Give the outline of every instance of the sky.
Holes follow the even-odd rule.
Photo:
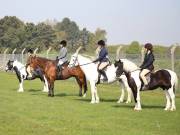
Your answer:
[[[98,28],[105,29],[107,33],[107,44],[128,44],[134,41],[138,41],[142,44],[149,42],[153,44],[156,44],[169,46],[175,43],[180,43],[180,0],[0,0],[0,19],[7,15],[10,16],[16,16],[20,19],[26,22],[32,22],[36,23],[44,21],[47,19],[55,19],[61,22],[63,18],[67,17],[76,22],[80,29],[84,27],[93,32]]]

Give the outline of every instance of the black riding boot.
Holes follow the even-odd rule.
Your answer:
[[[60,76],[61,76],[62,66],[61,65],[57,65],[57,75]]]
[[[100,84],[100,80],[101,74],[98,70],[99,74],[98,75],[98,80],[96,84]]]
[[[100,71],[104,78],[103,79],[104,83],[106,81],[108,81],[107,75],[106,74],[104,70],[102,70]]]

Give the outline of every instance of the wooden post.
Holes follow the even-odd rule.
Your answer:
[[[21,52],[21,62],[24,63],[24,53],[26,49],[25,47]]]
[[[49,58],[49,52],[51,51],[52,47],[48,47],[50,48],[46,51],[46,58]]]
[[[173,72],[174,70],[174,53],[177,46],[177,44],[175,44],[171,49],[171,66]]]
[[[9,49],[10,48],[6,48],[3,54],[3,63],[2,67],[4,67],[6,64],[6,55]]]
[[[116,52],[116,60],[119,60],[120,56],[120,52],[122,48],[122,46],[119,46]]]
[[[15,53],[17,49],[15,48],[12,52],[12,58],[14,61],[15,55]]]
[[[38,49],[37,47],[34,51],[34,54],[37,54]]]
[[[141,62],[145,61],[144,60],[144,47],[142,47],[141,52]]]

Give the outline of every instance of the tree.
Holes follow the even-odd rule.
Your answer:
[[[135,54],[140,53],[141,49],[140,44],[139,46],[139,42],[135,41],[133,41],[129,46],[126,51],[126,53],[133,54]]]
[[[83,46],[86,51],[86,46],[88,45],[89,39],[89,33],[86,28],[82,28],[84,29],[82,30],[80,35],[82,43]]]
[[[72,46],[73,47],[78,41],[80,37],[80,32],[79,28],[75,22],[70,20],[69,18],[64,18],[62,21],[62,22],[57,23],[55,26],[56,31],[59,32],[65,32],[66,34],[65,33],[66,37],[66,40],[69,41],[69,42]]]

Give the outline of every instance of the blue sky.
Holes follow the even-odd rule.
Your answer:
[[[150,42],[154,44],[172,45],[173,43],[180,42],[180,0],[27,0],[0,0],[0,19],[6,15],[12,16],[16,16],[24,21],[37,23],[43,21],[47,19],[56,19],[60,22],[64,17],[68,17],[74,21],[79,25],[81,29],[84,27],[93,32],[99,27],[107,31],[107,39],[108,44],[115,44],[122,43],[126,44],[131,42],[135,40],[143,44],[147,42]]]

